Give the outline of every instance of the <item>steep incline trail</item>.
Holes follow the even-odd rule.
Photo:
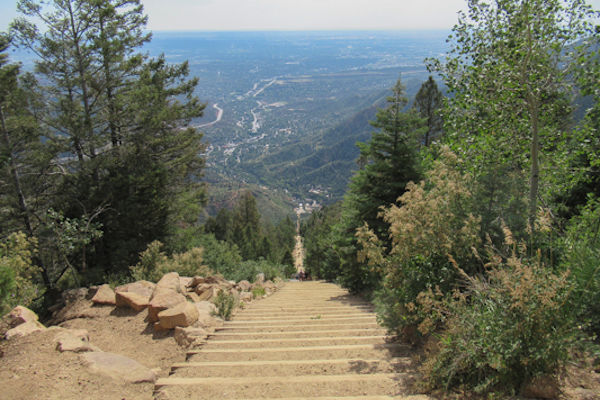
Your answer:
[[[189,351],[186,362],[173,365],[171,376],[156,381],[155,396],[156,400],[173,399],[269,399],[293,400],[303,399],[328,400],[376,400],[395,399],[426,400],[427,396],[407,396],[409,383],[414,379],[408,346],[388,342],[384,329],[378,326],[372,306],[331,283],[310,282],[289,282],[278,292],[266,299],[253,303],[211,336],[204,345]]]

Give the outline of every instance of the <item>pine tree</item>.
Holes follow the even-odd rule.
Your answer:
[[[421,137],[424,130],[424,121],[414,109],[405,110],[408,101],[404,93],[404,87],[399,79],[392,89],[392,96],[387,98],[388,106],[378,111],[372,125],[379,130],[372,133],[371,139],[366,143],[359,143],[360,154],[358,162],[361,167],[352,178],[342,206],[341,221],[336,227],[333,234],[336,238],[336,250],[340,258],[341,279],[343,284],[354,291],[372,290],[378,286],[381,276],[367,266],[359,264],[356,257],[356,230],[366,223],[383,241],[387,241],[388,226],[379,216],[381,207],[395,203],[398,197],[404,193],[406,184],[419,178],[416,138]]]
[[[68,218],[96,215],[105,235],[94,246],[88,249],[91,266],[100,270],[121,269],[134,264],[138,254],[153,240],[168,242],[177,239],[177,233],[196,223],[204,197],[204,187],[200,182],[204,165],[202,135],[189,126],[191,119],[201,116],[205,106],[193,95],[198,80],[189,78],[188,64],[168,65],[163,57],[149,59],[141,53],[141,46],[151,38],[144,30],[147,19],[139,0],[55,0],[48,2],[21,0],[17,6],[26,18],[19,18],[11,25],[19,43],[37,53],[36,71],[44,83],[43,99],[47,106],[38,116],[48,142],[58,147],[63,156],[58,160],[65,173],[59,182],[60,196],[54,199],[55,207]],[[43,29],[38,29],[32,19],[42,20]]]
[[[421,117],[425,119],[427,128],[424,139],[424,144],[427,148],[430,145],[432,140],[441,135],[443,121],[440,113],[442,104],[443,96],[432,76],[429,76],[428,80],[422,84],[415,98],[414,108],[419,112]]]

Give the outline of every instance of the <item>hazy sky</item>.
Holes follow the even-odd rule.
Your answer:
[[[449,29],[456,23],[458,10],[466,9],[467,0],[142,0],[149,18],[148,28],[154,30],[302,30],[345,29],[382,29],[386,30],[423,29]],[[5,31],[9,23],[16,15],[15,0],[0,0],[0,31]],[[588,0],[596,9],[600,9],[600,0]]]

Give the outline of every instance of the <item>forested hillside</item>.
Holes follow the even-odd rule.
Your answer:
[[[448,39],[452,49],[442,58],[427,60],[430,71],[438,74],[449,92],[442,103],[430,80],[422,86],[417,111],[397,107],[408,102],[400,80],[393,89],[393,95],[372,123],[379,128],[360,148],[360,169],[353,174],[343,201],[313,214],[302,226],[306,247],[306,267],[314,276],[335,280],[353,291],[374,298],[380,320],[393,332],[413,343],[425,343],[424,387],[504,398],[518,393],[533,382],[542,382],[554,399],[558,394],[558,375],[572,361],[587,369],[588,356],[598,369],[598,296],[600,285],[599,195],[600,69],[598,12],[580,1],[499,0],[483,2],[471,0]],[[576,110],[582,98],[588,108]]]

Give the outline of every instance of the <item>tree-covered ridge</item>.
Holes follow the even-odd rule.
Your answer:
[[[441,104],[438,113],[430,114],[422,97],[415,106],[429,123],[423,137],[422,125],[413,125],[408,132],[423,141],[414,141],[402,150],[405,161],[385,176],[383,166],[394,163],[393,152],[378,152],[378,158],[367,160],[355,174],[341,205],[324,209],[304,223],[307,248],[307,269],[320,277],[335,279],[353,291],[370,293],[376,303],[381,321],[392,331],[414,343],[435,339],[436,344],[423,366],[428,389],[464,388],[482,394],[513,395],[542,375],[556,386],[556,375],[582,347],[597,352],[597,308],[587,299],[597,299],[599,268],[597,160],[598,152],[599,33],[596,12],[583,1],[525,0],[471,1],[450,36],[451,51],[441,60],[429,60],[430,71],[438,73],[450,94],[443,100],[432,94],[431,103]],[[582,119],[573,118],[574,101],[586,95],[591,104]],[[360,145],[362,155],[380,139],[391,148],[395,138],[374,132],[371,141]],[[392,200],[373,195],[395,189],[397,194]],[[421,86],[420,96],[433,89],[432,79]],[[419,173],[406,180],[410,168]]]

